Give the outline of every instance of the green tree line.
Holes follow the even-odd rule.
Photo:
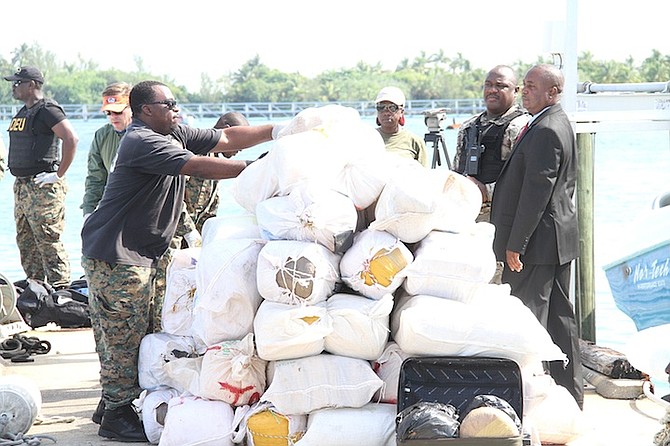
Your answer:
[[[215,80],[202,73],[200,91],[190,91],[168,75],[148,72],[139,56],[135,61],[136,69],[130,72],[112,69],[102,70],[94,60],[60,61],[52,52],[43,50],[38,44],[24,44],[13,50],[10,61],[0,57],[0,71],[6,76],[22,65],[38,66],[46,76],[45,94],[63,104],[98,103],[103,88],[110,83],[121,80],[133,84],[145,79],[157,79],[169,85],[178,101],[191,103],[242,102],[307,102],[358,101],[371,100],[384,85],[397,85],[412,99],[456,99],[481,97],[483,80],[489,67],[475,67],[460,53],[450,56],[441,51],[435,54],[421,53],[412,60],[404,58],[393,71],[382,68],[381,63],[371,64],[361,61],[355,67],[326,71],[310,78],[297,73],[286,73],[265,65],[257,54],[236,71]],[[663,82],[670,80],[670,56],[653,49],[651,55],[638,64],[630,57],[626,61],[598,60],[588,51],[578,56],[578,78],[580,82],[610,83]],[[10,82],[1,82],[0,87],[0,104],[7,104],[13,101]],[[552,61],[538,59],[530,64],[519,60],[510,65],[522,76],[533,64]]]

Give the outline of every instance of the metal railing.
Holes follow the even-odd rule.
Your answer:
[[[179,107],[182,112],[199,119],[206,118],[218,118],[221,114],[232,111],[236,111],[242,113],[249,118],[264,118],[270,120],[291,118],[301,111],[307,108],[336,104],[356,109],[363,116],[374,116],[376,113],[374,101],[343,101],[341,102],[296,102],[274,103],[262,102],[240,103],[180,103]],[[422,114],[429,109],[446,109],[448,114],[461,115],[471,115],[485,110],[485,102],[481,99],[438,99],[434,100],[410,100],[405,104],[406,115]],[[69,119],[101,119],[105,116],[100,110],[100,104],[61,104]],[[0,120],[10,120],[24,104],[0,104]]]

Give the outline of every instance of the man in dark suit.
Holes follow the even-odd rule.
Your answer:
[[[494,250],[499,261],[506,262],[501,281],[510,284],[512,292],[528,306],[569,359],[567,366],[559,362],[549,362],[549,372],[556,382],[569,390],[581,408],[583,404],[583,387],[577,328],[573,307],[569,299],[571,263],[579,254],[579,237],[577,215],[573,200],[576,172],[576,145],[575,136],[568,118],[559,102],[564,83],[564,77],[559,69],[551,65],[538,65],[531,68],[526,74],[522,91],[522,103],[532,116],[527,128],[521,130],[513,151],[500,173],[492,199],[491,221],[496,227]]]

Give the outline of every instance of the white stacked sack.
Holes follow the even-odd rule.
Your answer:
[[[396,237],[386,232],[367,229],[357,234],[351,247],[343,256],[340,266],[340,271],[343,281],[355,291],[366,297],[373,299],[379,299],[388,294],[392,293],[402,285],[406,274],[405,269],[413,262],[413,255],[405,245]]]
[[[193,334],[207,345],[212,345],[222,341],[240,339],[253,331],[253,321],[257,310],[262,300],[257,287],[256,275],[258,255],[265,242],[257,239],[226,239],[216,240],[202,248],[201,256],[196,268],[196,297],[193,314]]]
[[[185,313],[166,326],[181,333],[190,333],[195,355],[176,358],[164,344],[153,354],[143,380],[155,389],[174,388],[181,396],[171,399],[160,442],[194,444],[178,435],[203,428],[202,444],[248,443],[274,438],[279,445],[394,445],[395,412],[401,363],[407,356],[494,356],[512,359],[529,370],[537,370],[542,360],[564,360],[564,356],[529,310],[503,286],[488,284],[496,268],[492,250],[493,226],[474,223],[481,206],[481,193],[471,181],[446,169],[428,170],[418,163],[387,153],[378,131],[363,123],[355,110],[337,105],[302,111],[282,131],[267,155],[248,166],[233,183],[232,196],[248,213],[241,216],[224,216],[209,220],[203,230],[203,247],[194,270],[171,268],[168,280],[174,280],[171,307]],[[186,416],[192,406],[194,415],[206,409],[219,418],[214,433]],[[375,220],[369,227],[357,220],[363,209],[367,216],[374,209]],[[191,288],[195,271],[195,292]]]
[[[414,261],[405,271],[407,278],[403,285],[404,289],[410,294],[414,295],[421,294],[447,298],[464,302],[468,302],[482,285],[488,284],[493,277],[496,270],[496,260],[492,248],[493,239],[495,230],[493,224],[482,222],[470,226],[460,233],[436,231],[432,231],[416,245]]]

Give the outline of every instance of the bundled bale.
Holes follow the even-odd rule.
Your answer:
[[[343,293],[338,293],[328,298],[327,307],[328,314],[332,320],[333,331],[325,337],[325,351],[334,354],[369,360],[377,359],[382,353],[386,345],[389,335],[389,316],[393,308],[393,298],[391,294],[387,294],[381,300],[373,300],[360,296]]]
[[[340,263],[341,280],[354,290],[371,299],[380,299],[385,295],[393,292],[401,286],[405,278],[405,268],[413,262],[412,252],[396,237],[386,232],[367,229],[355,235],[353,245],[344,254]]]
[[[359,408],[369,403],[372,397],[383,383],[372,370],[370,364],[364,360],[328,354],[322,354],[298,359],[270,362],[268,369],[269,386],[260,400],[272,403],[276,409],[285,414],[309,414],[319,409],[344,407]]]
[[[352,237],[357,225],[358,214],[352,201],[346,196],[332,189],[322,187],[312,183],[305,183],[298,186],[285,196],[270,198],[259,203],[256,209],[256,214],[262,237],[268,240],[292,240],[316,242],[324,246],[333,252],[341,253],[350,246]]]
[[[304,132],[321,127],[329,127],[336,124],[353,125],[360,122],[360,115],[356,109],[335,104],[331,104],[321,107],[312,107],[302,110],[291,119],[277,135],[277,140],[286,136]]]
[[[207,219],[204,224],[202,230],[202,245],[206,246],[215,241],[231,239],[259,239],[261,238],[256,217],[253,213],[238,215],[231,215],[212,217]]]
[[[161,318],[161,326],[164,332],[177,335],[188,336],[192,335],[193,310],[195,301],[196,279],[195,267],[200,253],[201,248],[189,248],[175,251],[174,256],[166,272],[166,292],[163,303]]]
[[[174,361],[178,361],[183,358],[199,358],[198,346],[193,338],[165,333],[152,333],[144,336],[140,344],[138,363],[138,378],[140,387],[147,390],[155,390],[163,388],[182,388],[171,374],[169,364]]]
[[[379,404],[371,403],[359,408],[329,408],[317,410],[311,413],[308,418],[307,431],[301,440],[297,442],[295,446],[323,446],[327,445],[348,446],[396,446],[395,428],[396,406],[392,404]]]
[[[425,169],[417,167],[398,168],[397,175],[393,176],[383,189],[375,208],[375,221],[370,224],[370,229],[387,231],[406,243],[415,243],[423,239],[433,230],[459,232],[472,225],[479,213],[482,204],[481,193],[474,183],[461,175],[447,169]]]
[[[142,421],[145,433],[148,439],[151,444],[158,444],[163,431],[169,402],[173,398],[179,396],[179,392],[176,389],[168,388],[148,392],[142,399]]]
[[[566,444],[578,438],[585,430],[585,422],[582,412],[572,396],[566,388],[555,383],[552,377],[548,375],[538,375],[532,378],[524,376],[529,382],[524,381],[524,420],[537,434],[542,444]]]
[[[238,341],[226,341],[210,347],[204,353],[199,380],[199,390],[196,396],[225,402],[235,407],[251,404],[258,402],[261,394],[265,391],[266,379],[266,362],[256,355],[253,339],[253,333]]]
[[[165,421],[165,425],[160,439],[159,446],[200,446],[204,445],[233,446],[232,438],[234,415],[232,407],[226,403],[219,401],[209,401],[197,397],[181,396],[170,400]]]
[[[201,257],[196,267],[196,299],[194,308],[193,333],[207,345],[212,345],[222,341],[240,339],[253,331],[253,320],[262,299],[256,286],[256,276],[258,255],[264,244],[262,240],[246,239],[217,240],[202,248]]]
[[[340,277],[339,270],[340,256],[333,253],[322,245],[310,242],[286,240],[274,240],[269,242],[260,250],[257,267],[257,279],[258,291],[265,300],[293,305],[312,304],[323,302],[332,294]]]
[[[391,341],[387,345],[382,354],[372,363],[373,369],[378,376],[383,380],[384,384],[373,398],[373,401],[379,401],[383,403],[397,404],[398,398],[398,385],[400,378],[400,374],[401,366],[404,360],[409,357],[395,342]]]
[[[279,412],[269,403],[265,402],[259,402],[250,407],[248,412],[245,415],[238,432],[242,434],[235,437],[236,443],[240,443],[246,439],[246,446],[294,446],[297,441],[301,439],[305,432],[307,423],[307,415],[286,415]]]
[[[271,197],[288,195],[296,187],[305,182],[315,182],[338,191],[351,198],[357,209],[363,209],[371,205],[379,196],[387,180],[389,171],[384,143],[377,131],[361,121],[357,111],[342,106],[327,106],[303,110],[283,129],[268,154],[245,169],[233,183],[232,194],[237,203],[250,212],[254,212],[258,204]]]
[[[517,298],[509,295],[505,298],[478,300],[467,304],[460,302],[428,295],[406,296],[399,301],[392,317],[392,337],[406,354],[421,356],[490,356],[510,359],[515,361],[521,366],[537,364],[542,361],[566,361],[566,355],[554,344],[546,330],[528,308]]]
[[[332,330],[332,322],[324,303],[312,305],[298,306],[273,302],[265,300],[260,306],[254,321],[254,326],[258,355],[263,359],[269,361],[297,358],[319,354],[324,351],[325,338]]]

